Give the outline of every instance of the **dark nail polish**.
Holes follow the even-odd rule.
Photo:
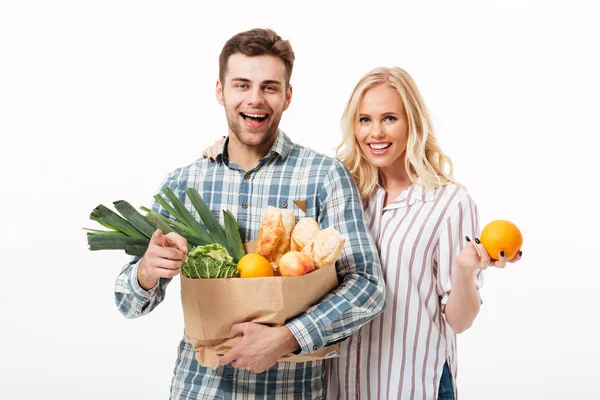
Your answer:
[[[503,249],[501,252],[500,250],[500,257],[505,257],[505,253]]]
[[[213,162],[214,164],[215,160],[213,157],[209,157],[211,158],[209,159],[212,164]]]
[[[519,256],[522,256],[522,251],[519,251]]]
[[[477,244],[480,244],[480,240],[477,238],[474,239]]]
[[[206,159],[208,157],[205,155],[203,155],[203,159]]]
[[[471,241],[469,237],[467,236],[465,236],[466,241],[469,242]]]

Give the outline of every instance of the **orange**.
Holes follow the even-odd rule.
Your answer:
[[[238,268],[239,274],[241,278],[245,278],[266,277],[274,275],[273,269],[270,264],[268,260],[263,256],[257,253],[248,253],[241,258],[238,263]]]
[[[521,249],[523,241],[522,235],[518,227],[512,222],[504,220],[496,220],[487,224],[484,228],[481,234],[480,240],[488,253],[491,259],[496,260],[499,256],[500,251],[504,250],[507,261],[510,260],[517,256],[518,253]]]

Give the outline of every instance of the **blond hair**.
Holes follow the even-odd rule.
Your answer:
[[[429,188],[437,187],[452,183],[462,187],[452,178],[453,167],[451,159],[443,153],[438,145],[435,137],[431,120],[423,99],[412,77],[405,71],[398,67],[380,67],[374,69],[363,76],[355,87],[346,105],[342,119],[343,140],[337,148],[337,157],[350,171],[358,187],[361,198],[365,203],[374,190],[378,181],[378,168],[371,164],[359,145],[355,136],[355,126],[358,119],[360,104],[366,92],[380,85],[386,85],[396,90],[400,96],[404,105],[408,126],[408,133],[407,146],[405,154],[405,168],[411,182]]]

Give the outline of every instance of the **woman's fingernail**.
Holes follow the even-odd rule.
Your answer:
[[[209,159],[212,164],[213,162],[214,164],[215,160],[213,157],[209,157],[211,158]]]
[[[519,251],[519,256],[522,256],[522,251]]]
[[[467,236],[465,236],[466,241],[469,242],[471,241],[469,237]]]
[[[503,249],[501,252],[500,250],[500,255],[501,257],[505,257],[505,253]]]
[[[480,240],[477,238],[474,239],[477,244],[480,244]]]
[[[203,158],[206,159],[207,157],[207,155],[203,155]]]

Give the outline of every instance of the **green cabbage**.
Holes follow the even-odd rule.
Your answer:
[[[182,275],[192,279],[203,278],[230,278],[238,276],[238,269],[232,258],[224,247],[217,243],[194,247],[187,255],[187,260],[182,264],[181,269]]]

